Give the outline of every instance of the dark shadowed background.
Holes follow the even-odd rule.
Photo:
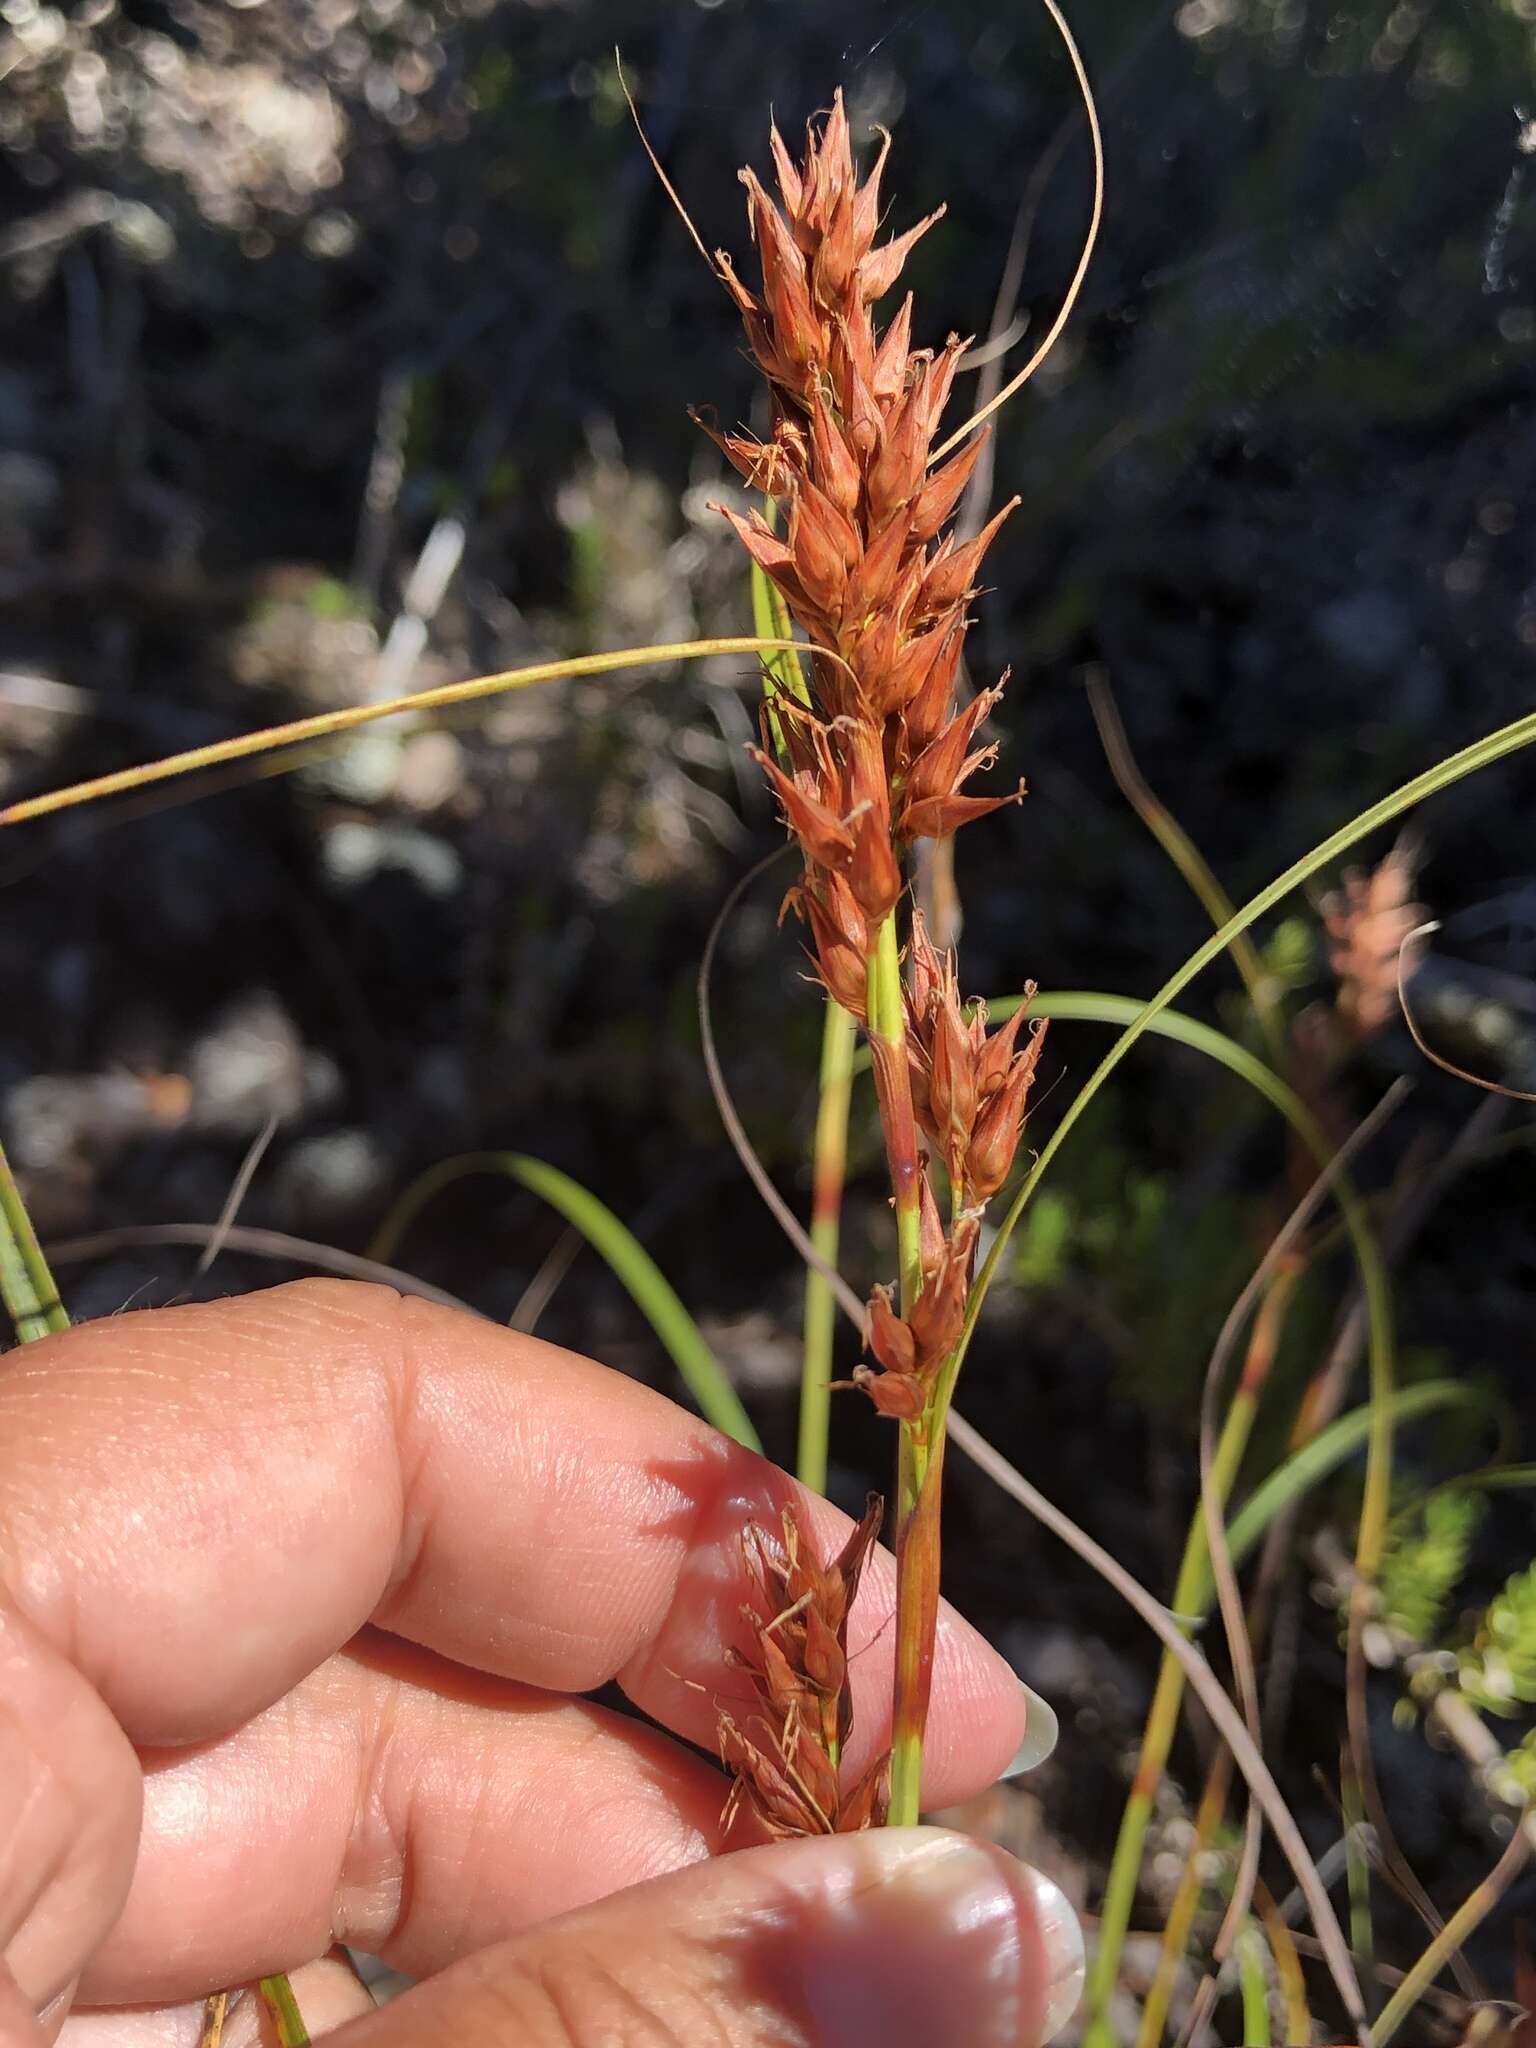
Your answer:
[[[922,340],[988,331],[1010,246],[1024,257],[1013,358],[1046,329],[1074,267],[1089,213],[1090,153],[1069,64],[1043,11],[989,0],[807,5],[781,0],[244,0],[0,2],[0,796],[13,797],[291,716],[559,654],[751,629],[743,562],[707,501],[734,486],[684,406],[748,418],[757,402],[730,309],[660,190],[624,109],[611,53],[620,44],[650,137],[709,245],[748,251],[737,168],[845,87],[856,138],[890,127],[892,224],[949,205],[910,263]],[[1536,605],[1531,509],[1536,472],[1536,0],[1097,0],[1075,23],[1099,99],[1109,174],[1104,230],[1080,308],[1056,354],[1000,421],[994,493],[1024,501],[991,553],[972,659],[982,677],[1012,663],[1001,770],[1033,793],[961,840],[965,986],[1151,992],[1205,934],[1204,914],[1113,787],[1082,682],[1106,674],[1143,767],[1239,902],[1362,804],[1529,706]],[[453,720],[377,726],[278,779],[251,764],[0,835],[0,1125],[46,1241],[216,1218],[252,1139],[278,1118],[240,1219],[358,1252],[416,1173],[454,1154],[511,1145],[574,1173],[637,1229],[716,1343],[777,1455],[792,1455],[799,1271],[724,1142],[699,1055],[692,983],[709,926],[732,883],[781,836],[743,748],[755,717],[751,663],[721,660],[540,689]],[[1277,1134],[1195,1056],[1149,1043],[1065,1151],[972,1356],[966,1407],[1007,1453],[1165,1594],[1192,1499],[1194,1402],[1215,1327],[1276,1222]],[[1110,1595],[957,1462],[948,1569],[955,1596],[1064,1710],[1063,1750],[1006,1823],[1093,1905],[1149,1683],[1153,1649]],[[1480,1376],[1530,1414],[1531,1210],[1525,1110],[1513,1109],[1398,1274],[1407,1373]],[[1460,785],[1421,813],[1419,894],[1516,1020],[1486,1049],[1503,1079],[1536,1086],[1531,768],[1522,759]],[[743,1117],[783,1191],[802,1207],[820,1011],[775,911],[787,873],[759,883],[723,935],[715,993],[723,1056]],[[399,1264],[505,1318],[561,1245],[561,1223],[503,1180],[477,1176],[439,1195],[399,1247]],[[1406,1850],[1450,1906],[1498,1848],[1464,1768],[1393,1726],[1383,1677],[1378,1762]],[[1312,1767],[1336,1776],[1340,1661],[1334,1615],[1311,1602],[1299,1551],[1280,1763],[1320,1851],[1339,1829]],[[305,1270],[231,1250],[195,1279],[196,1249],[117,1244],[59,1269],[75,1314],[253,1286]],[[1373,1187],[1445,1150],[1478,1104],[1389,1030],[1343,1078],[1356,1113],[1400,1070],[1419,1083],[1363,1176]],[[667,1360],[606,1268],[584,1253],[542,1310],[539,1331],[672,1388]],[[861,1287],[891,1264],[876,1129],[859,1109],[844,1265]],[[1331,999],[1314,905],[1260,930],[1296,1003]],[[1299,1387],[1326,1340],[1348,1269],[1335,1259],[1291,1323],[1282,1370]],[[872,1416],[837,1410],[834,1491],[856,1502],[887,1448]],[[1055,1027],[1037,1138],[1106,1042],[1094,1026]],[[1518,1493],[1486,1524],[1472,1584],[1484,1596],[1531,1553]],[[1472,1953],[1492,1986],[1508,1988],[1518,1893]],[[1240,1030],[1230,971],[1214,971],[1188,1006]],[[1438,1477],[1448,1447],[1408,1438],[1405,1455]]]

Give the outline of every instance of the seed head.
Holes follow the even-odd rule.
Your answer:
[[[851,1690],[848,1681],[847,1624],[865,1559],[877,1535],[884,1510],[879,1496],[871,1496],[864,1516],[837,1557],[825,1566],[814,1560],[794,1508],[785,1506],[777,1538],[754,1523],[744,1532],[743,1551],[752,1598],[742,1611],[748,1625],[748,1648],[732,1659],[751,1679],[758,1707],[743,1723],[724,1711],[719,1718],[719,1753],[735,1779],[728,1814],[745,1801],[767,1832],[777,1837],[855,1831],[884,1819],[884,1756],[846,1793],[839,1784],[838,1765],[852,1725]]]
[[[870,310],[896,283],[910,250],[943,209],[892,240],[876,246],[887,136],[865,181],[856,171],[841,93],[819,132],[811,127],[798,165],[775,128],[770,134],[778,201],[749,168],[741,173],[762,282],[754,291],[721,252],[719,271],[744,320],[749,348],[772,393],[772,427],[763,441],[699,419],[741,475],[786,504],[782,532],[759,515],[722,508],[745,548],[779,590],[810,646],[817,741],[785,732],[789,762],[759,755],[805,858],[808,884],[796,899],[820,957],[824,925],[809,907],[825,901],[820,876],[841,874],[870,922],[884,918],[900,894],[900,853],[917,838],[943,836],[1022,792],[994,798],[959,794],[962,783],[992,763],[996,749],[972,744],[997,695],[989,691],[957,714],[955,689],[969,602],[983,557],[1012,505],[1003,508],[975,539],[959,547],[944,530],[979,457],[983,435],[931,473],[928,456],[966,344],[953,335],[939,351],[913,350],[910,294],[881,334]],[[848,981],[842,962],[819,960],[828,988]]]

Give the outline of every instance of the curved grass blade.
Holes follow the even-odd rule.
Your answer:
[[[370,1256],[387,1261],[410,1224],[436,1194],[458,1179],[474,1173],[499,1174],[510,1178],[548,1203],[587,1239],[631,1296],[672,1359],[706,1421],[748,1448],[761,1452],[761,1442],[734,1389],[680,1298],[645,1249],[614,1213],[579,1182],[546,1162],[513,1151],[466,1154],[428,1169],[399,1198],[369,1247]]]
[[[1373,1420],[1373,1405],[1368,1403],[1338,1418],[1288,1457],[1259,1484],[1228,1525],[1227,1538],[1234,1566],[1241,1565],[1253,1552],[1269,1525],[1284,1511],[1359,1452],[1368,1442]],[[1446,1409],[1463,1408],[1492,1412],[1494,1405],[1487,1393],[1461,1382],[1443,1378],[1396,1390],[1388,1403],[1389,1419],[1394,1427]],[[1203,1612],[1211,1594],[1208,1576],[1196,1586],[1196,1611]]]
[[[957,1356],[963,1357],[991,1284],[1024,1209],[1067,1137],[1097,1094],[1134,1045],[1193,980],[1229,947],[1232,939],[1249,928],[1325,866],[1377,829],[1441,790],[1536,741],[1536,714],[1531,712],[1440,761],[1356,815],[1287,868],[1203,943],[1146,1003],[1141,1006],[1070,1103],[1011,1203],[973,1288]]]
[[[579,656],[439,686],[375,704],[351,706],[270,727],[163,758],[139,767],[115,772],[0,808],[0,827],[9,826],[222,763],[334,735],[397,714],[440,709],[555,680],[718,655],[759,653],[780,649],[784,643],[747,636],[728,636],[683,643],[672,643]]]
[[[1219,928],[1235,915],[1236,907],[1195,842],[1146,781],[1133,752],[1105,672],[1096,669],[1089,672],[1086,683],[1089,703],[1113,778],[1121,792],[1205,910],[1213,925]],[[1271,980],[1251,939],[1244,933],[1232,940],[1232,962],[1244,984],[1270,1060],[1277,1069],[1282,1066],[1285,1050],[1285,1020]]]

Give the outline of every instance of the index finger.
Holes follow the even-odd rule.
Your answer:
[[[636,1703],[682,1736],[709,1743],[743,1591],[736,1537],[749,1519],[776,1526],[781,1502],[799,1496],[820,1544],[840,1544],[847,1518],[650,1390],[573,1354],[464,1315],[352,1282],[306,1282],[227,1302],[126,1315],[35,1344],[0,1372],[0,1591],[90,1680],[136,1743],[170,1745],[223,1733],[278,1698],[370,1620],[475,1668],[563,1692],[590,1691],[616,1676]],[[1003,1769],[1023,1733],[1023,1693],[1006,1664],[954,1614],[940,1629],[925,1796],[933,1803],[967,1795]],[[873,1562],[852,1626],[856,1760],[879,1743],[888,1718],[892,1568],[884,1555]]]

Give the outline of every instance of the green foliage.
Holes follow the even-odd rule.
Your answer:
[[[1018,1234],[1013,1269],[1015,1279],[1026,1289],[1045,1290],[1061,1284],[1067,1273],[1074,1223],[1074,1210],[1069,1198],[1059,1189],[1044,1191],[1027,1214]]]
[[[1038,1289],[1082,1286],[1136,1336],[1134,1355],[1127,1361],[1125,1392],[1150,1405],[1171,1405],[1190,1395],[1226,1306],[1253,1263],[1252,1249],[1236,1206],[1220,1193],[1194,1207],[1178,1200],[1173,1174],[1138,1169],[1133,1151],[1115,1136],[1114,1102],[1095,1118],[1094,1136],[1056,1187],[1030,1206],[1011,1265],[1016,1283]]]
[[[1500,1776],[1502,1781],[1496,1788],[1505,1796],[1524,1801],[1536,1801],[1536,1727],[1527,1732],[1520,1743],[1506,1753]]]
[[[1510,1577],[1487,1609],[1471,1643],[1460,1655],[1458,1676],[1462,1691],[1478,1708],[1500,1715],[1513,1715],[1536,1703],[1536,1566],[1535,1562]]]
[[[1432,1645],[1444,1624],[1446,1606],[1464,1574],[1471,1545],[1483,1516],[1484,1502],[1478,1495],[1457,1488],[1431,1493],[1421,1506],[1392,1525],[1386,1541],[1381,1574],[1382,1614],[1390,1625],[1417,1644]]]
[[[1291,993],[1310,982],[1316,970],[1317,956],[1317,931],[1313,920],[1300,916],[1289,916],[1281,920],[1259,954],[1266,975],[1285,993]]]

